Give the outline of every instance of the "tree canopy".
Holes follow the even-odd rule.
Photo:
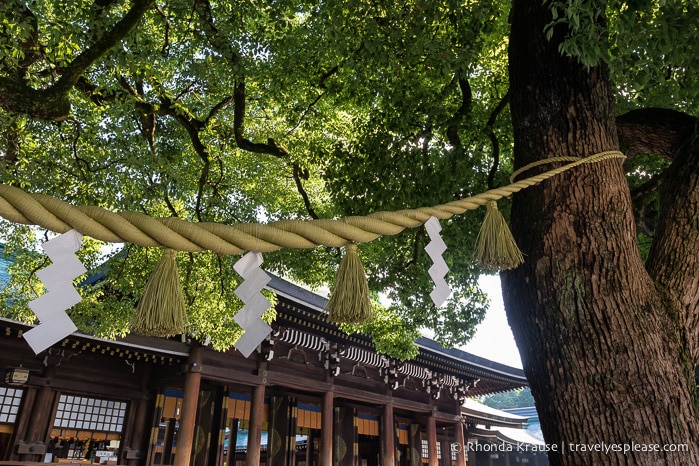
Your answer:
[[[486,396],[481,399],[480,402],[485,405],[494,408],[503,410],[505,409],[530,407],[534,406],[534,400],[528,387],[516,390],[508,391]]]
[[[94,205],[117,211],[138,211],[153,216],[228,224],[293,219],[331,218],[439,204],[507,183],[512,169],[512,127],[507,114],[509,79],[506,67],[511,8],[508,1],[293,1],[139,0],[9,0],[0,5],[0,180],[30,192],[52,195],[75,205]],[[694,1],[603,2],[549,1],[552,17],[543,34],[563,24],[568,32],[559,50],[589,67],[604,63],[610,67],[620,121],[635,122],[633,110],[643,107],[663,107],[692,117],[698,112],[699,58],[691,48],[698,38],[699,10]],[[471,212],[442,222],[452,296],[441,309],[431,304],[427,235],[422,228],[359,245],[371,290],[386,296],[375,320],[360,329],[372,332],[380,349],[401,358],[414,354],[411,344],[421,328],[432,329],[440,342],[451,345],[467,342],[488,306],[476,280],[481,271],[472,255],[482,212]],[[233,292],[239,280],[231,266],[237,257],[191,252],[178,257],[190,320],[188,333],[221,349],[230,347],[241,331],[230,317],[242,306]],[[124,334],[148,275],[160,253],[129,244],[110,250],[100,284],[81,289],[84,300],[69,313],[82,330],[109,337]],[[35,273],[47,260],[33,251],[45,232],[4,222],[2,237],[14,259],[11,284],[4,290],[2,314],[25,320],[34,318],[25,304],[42,292]],[[322,248],[265,253],[265,269],[316,288],[331,281],[341,254],[333,248]],[[668,164],[644,149],[626,167],[638,200],[639,235],[653,237],[657,176]],[[104,262],[104,244],[87,241],[80,256],[91,269]]]

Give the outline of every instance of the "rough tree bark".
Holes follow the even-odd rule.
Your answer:
[[[552,465],[674,465],[699,464],[699,429],[694,376],[696,352],[696,323],[699,268],[697,231],[699,154],[695,141],[688,141],[673,162],[670,175],[663,184],[661,225],[657,231],[647,271],[638,252],[630,193],[619,159],[579,168],[514,196],[511,217],[513,234],[525,254],[526,264],[502,274],[505,307],[537,405],[545,440],[559,449],[548,456]],[[609,79],[603,66],[587,70],[575,61],[561,57],[556,49],[562,35],[559,30],[548,43],[543,32],[551,17],[546,5],[528,0],[513,1],[510,53],[511,111],[514,129],[516,168],[540,159],[562,155],[584,156],[619,148]],[[649,445],[687,444],[687,451],[573,452],[570,445],[579,443],[643,447]]]

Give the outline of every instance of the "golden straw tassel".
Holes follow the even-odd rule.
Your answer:
[[[164,252],[147,283],[137,306],[137,312],[131,324],[131,330],[142,335],[161,337],[167,337],[184,333],[187,319],[184,301],[182,294],[176,259],[176,251],[168,248]]]
[[[340,263],[338,271],[335,279],[331,296],[325,308],[329,313],[329,320],[339,323],[357,323],[362,322],[370,318],[372,314],[371,300],[367,281],[361,261],[358,255],[356,243],[349,243],[345,248],[345,254]]]
[[[482,267],[490,269],[506,270],[515,268],[524,262],[523,254],[519,249],[505,220],[501,213],[498,209],[495,201],[491,200],[486,203],[486,212],[482,226],[477,239],[477,246],[476,257]]]

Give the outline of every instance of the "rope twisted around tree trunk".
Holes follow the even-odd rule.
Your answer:
[[[349,216],[338,219],[298,220],[285,220],[264,224],[242,224],[228,225],[204,222],[194,223],[176,218],[153,218],[143,213],[131,212],[114,212],[95,206],[74,206],[47,195],[27,193],[18,188],[0,184],[0,216],[14,223],[39,226],[60,234],[73,228],[82,234],[105,242],[118,243],[127,242],[143,246],[164,246],[178,251],[195,252],[208,250],[221,254],[240,254],[247,251],[269,252],[284,248],[313,248],[318,246],[339,247],[352,243],[365,243],[384,235],[395,235],[407,228],[417,228],[433,216],[442,220],[474,210],[492,200],[496,201],[532,186],[577,166],[625,156],[619,151],[606,151],[584,158],[565,157],[546,159],[518,170],[513,177],[534,166],[548,163],[568,161],[565,165],[519,181],[472,196],[435,206],[405,210],[376,212],[365,216]]]

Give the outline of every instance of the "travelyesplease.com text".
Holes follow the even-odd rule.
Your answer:
[[[649,444],[632,442],[628,443],[584,442],[579,443],[567,442],[557,444],[541,443],[543,444],[496,442],[467,442],[464,446],[454,442],[451,446],[452,452],[459,452],[463,450],[467,452],[528,452],[532,453],[539,452],[583,453],[600,452],[607,454],[614,453],[620,453],[624,454],[642,452],[652,453],[665,452],[689,452],[688,444],[659,444],[653,443]]]

